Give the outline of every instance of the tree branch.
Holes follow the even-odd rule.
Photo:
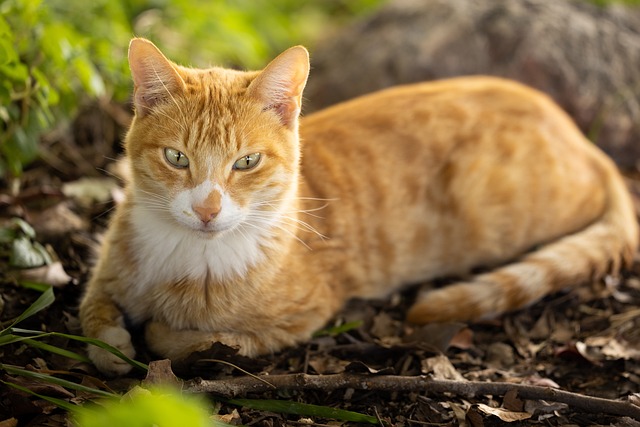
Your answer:
[[[270,391],[276,389],[329,391],[350,388],[361,390],[394,391],[421,391],[433,394],[449,393],[469,398],[480,395],[503,396],[508,390],[516,390],[520,399],[539,399],[564,403],[572,407],[589,412],[631,417],[640,421],[640,407],[629,402],[599,398],[546,387],[498,382],[483,382],[471,381],[467,382],[431,379],[425,376],[415,376],[411,377],[382,375],[378,376],[346,373],[327,375],[315,375],[299,374],[262,376],[258,379],[251,377],[239,377],[223,380],[205,380],[198,378],[185,382],[183,390],[192,393],[212,393],[227,397]]]

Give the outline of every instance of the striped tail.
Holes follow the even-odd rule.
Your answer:
[[[585,283],[591,280],[598,280],[608,273],[617,274],[621,268],[630,265],[638,245],[638,225],[632,201],[625,183],[613,169],[608,175],[608,201],[604,212],[596,221],[579,231],[547,244],[525,255],[513,263],[505,265],[487,273],[474,276],[470,281],[456,283],[440,289],[421,292],[416,302],[409,311],[407,318],[409,322],[420,324],[458,320],[469,321],[487,318],[526,306],[553,292]]]

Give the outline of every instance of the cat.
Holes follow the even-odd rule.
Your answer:
[[[309,54],[301,45],[288,49],[257,73],[218,68],[192,69],[171,63],[149,40],[133,38],[128,55],[134,84],[133,100],[135,116],[124,142],[131,173],[125,199],[112,216],[99,257],[80,304],[80,321],[85,334],[115,346],[131,358],[135,353],[124,321],[145,326],[145,343],[157,355],[177,361],[218,341],[239,348],[239,353],[250,356],[277,351],[305,340],[329,321],[350,297],[380,298],[403,286],[422,283],[443,276],[463,277],[460,282],[439,289],[421,291],[406,318],[413,323],[478,320],[527,306],[551,292],[593,280],[629,264],[638,245],[638,227],[631,198],[615,165],[582,135],[565,113],[543,94],[515,82],[489,77],[463,77],[392,88],[342,103],[299,120],[302,95],[309,71]],[[125,374],[131,366],[102,349],[90,346],[88,354],[99,370],[111,375]],[[474,276],[471,272],[478,266],[494,269]]]

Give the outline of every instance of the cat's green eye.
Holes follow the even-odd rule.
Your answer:
[[[261,153],[254,153],[242,157],[235,162],[232,169],[239,170],[248,170],[254,168],[259,162],[261,157]]]
[[[165,148],[164,153],[166,160],[173,166],[177,168],[185,168],[189,166],[189,161],[187,157],[181,152],[177,150],[170,148]]]

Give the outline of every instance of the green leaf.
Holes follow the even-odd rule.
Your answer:
[[[7,227],[3,227],[5,228],[0,228],[0,244],[7,244],[12,242],[16,237],[17,236],[16,232],[13,228]]]
[[[75,405],[73,405],[68,402],[61,399],[39,394],[27,388],[14,383],[0,380],[0,382],[6,385],[16,389],[35,396],[50,402],[54,404],[60,408],[66,410],[70,412],[74,412],[78,407]]]
[[[13,326],[19,323],[25,319],[32,316],[38,312],[44,309],[53,303],[55,299],[53,288],[49,287],[46,291],[41,294],[35,302],[22,313],[6,328],[0,331],[0,336],[2,336],[10,333]]]
[[[20,218],[12,218],[10,222],[12,227],[22,232],[26,236],[32,239],[36,238],[36,234],[34,228],[28,223]]]
[[[50,375],[23,369],[19,367],[11,365],[0,364],[0,368],[12,375],[17,375],[45,382],[47,383],[59,385],[65,388],[84,392],[103,397],[113,398],[118,396],[117,394],[102,390],[80,384]]]
[[[162,427],[186,426],[193,427],[220,427],[229,425],[211,418],[205,401],[198,397],[191,395],[182,395],[179,390],[167,389],[156,389],[148,390],[137,387],[119,400],[108,400],[97,405],[87,405],[77,411],[74,420],[79,427],[109,427],[116,426],[139,427],[155,426]]]
[[[275,400],[245,399],[231,399],[224,401],[230,404],[247,407],[253,409],[306,416],[310,416],[356,422],[362,422],[374,424],[378,424],[378,419],[375,417],[351,411],[342,410],[330,407],[314,405],[289,401]]]
[[[37,242],[32,242],[26,235],[15,239],[12,244],[12,251],[10,257],[9,264],[11,267],[22,268],[30,268],[39,267],[51,263],[51,258],[44,247]]]

